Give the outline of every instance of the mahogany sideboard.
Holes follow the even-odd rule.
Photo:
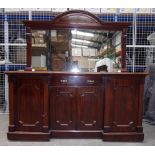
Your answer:
[[[144,137],[142,122],[143,100],[143,93],[144,79],[147,74],[145,73],[100,73],[78,73],[43,71],[15,71],[6,72],[9,80],[9,96],[10,122],[7,135],[9,140],[26,140],[45,141],[51,138],[100,138],[106,141],[143,141]]]

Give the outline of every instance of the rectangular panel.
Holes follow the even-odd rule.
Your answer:
[[[109,131],[119,131],[123,132],[130,131],[136,131],[137,120],[138,110],[138,106],[139,88],[137,80],[134,79],[132,80],[128,78],[124,79],[122,78],[118,79],[112,79],[111,81],[107,81],[106,83],[105,98],[106,98],[105,103],[105,126],[109,127]]]
[[[42,130],[43,122],[43,116],[42,118],[43,113],[43,109],[44,99],[43,97],[45,92],[43,92],[43,88],[44,89],[42,80],[38,79],[28,78],[18,78],[14,80],[15,86],[15,101],[16,105],[15,109],[16,115],[16,130],[27,131],[40,131]]]
[[[66,130],[75,129],[75,105],[76,107],[75,98],[75,88],[69,87],[50,87],[50,109],[51,125],[51,129]]]
[[[102,107],[101,98],[100,94],[101,90],[99,87],[80,87],[78,90],[78,96],[77,100],[78,108],[78,129],[81,130],[99,130],[101,129],[101,125],[102,121],[101,111],[103,111]]]

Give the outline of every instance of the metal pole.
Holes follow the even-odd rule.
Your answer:
[[[5,71],[9,70],[9,68],[8,68],[9,66],[8,64],[9,60],[9,44],[8,46],[9,40],[9,36],[8,25],[8,21],[7,14],[4,14],[4,44],[5,42],[4,47],[5,55],[4,53],[5,57]],[[6,74],[5,76],[5,97],[6,111],[4,112],[8,113],[9,111],[9,104],[8,97],[9,99],[8,95],[9,97],[8,90],[8,78]]]
[[[133,29],[132,27],[133,33],[132,32],[133,36],[133,43],[132,41],[133,47],[133,72],[135,72],[135,52],[136,38],[136,9],[134,9],[133,18]]]

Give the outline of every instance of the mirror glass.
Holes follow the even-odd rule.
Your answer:
[[[100,30],[78,29],[61,29],[57,30],[32,30],[32,67],[39,70],[63,71],[76,72],[118,72],[121,68],[121,35],[122,37],[121,31],[108,31]]]

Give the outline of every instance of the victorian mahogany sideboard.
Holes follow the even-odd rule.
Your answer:
[[[38,71],[33,72],[31,71],[17,71],[11,72],[7,72],[9,80],[9,93],[10,123],[7,135],[9,140],[48,140],[51,138],[100,138],[106,141],[143,141],[144,136],[143,131],[142,122],[143,100],[143,93],[144,79],[147,73],[77,73]]]

